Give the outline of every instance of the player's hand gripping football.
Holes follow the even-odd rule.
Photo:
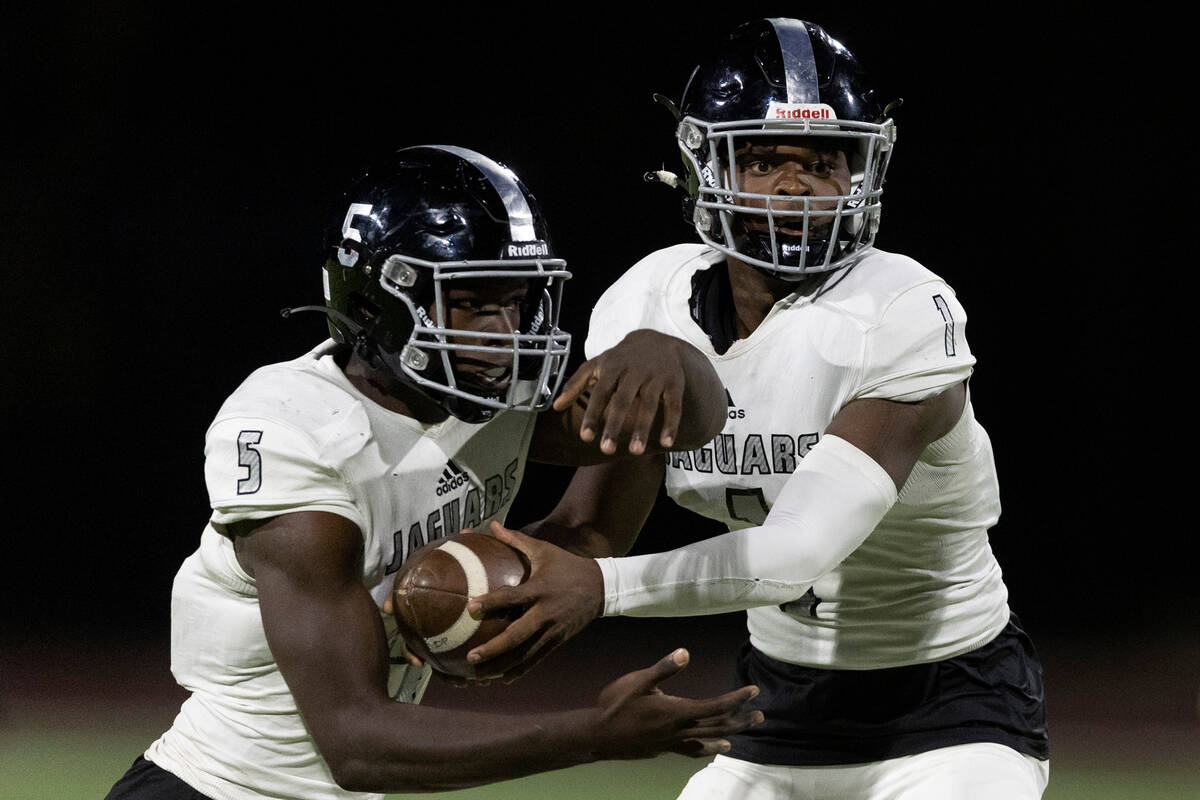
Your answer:
[[[648,329],[640,329],[628,333],[620,343],[583,364],[566,383],[553,405],[555,411],[562,412],[577,404],[584,407],[578,430],[580,439],[587,443],[594,442],[599,431],[601,451],[607,455],[616,454],[620,442],[627,440],[629,454],[640,455],[645,452],[659,419],[657,439],[662,449],[669,450],[679,437],[681,424],[705,432],[710,421],[718,431],[724,423],[725,403],[697,403],[694,398],[714,394],[724,399],[720,381],[701,353],[683,340]],[[703,407],[713,412],[713,420],[681,420],[684,407],[694,410]]]
[[[600,758],[621,759],[646,758],[667,751],[694,757],[710,756],[728,751],[729,743],[724,737],[742,731],[762,721],[762,711],[745,710],[744,705],[758,694],[757,686],[747,686],[714,698],[693,699],[664,694],[658,684],[681,671],[688,664],[689,654],[685,649],[678,649],[648,668],[629,673],[615,680],[603,689],[593,710],[598,716],[591,727],[596,733],[595,751]]]
[[[500,675],[510,681],[523,674],[557,646],[577,633],[603,611],[603,579],[595,560],[573,554],[548,542],[508,529],[493,520],[491,527],[492,535],[523,553],[530,561],[530,577],[520,585],[501,587],[471,600],[466,608],[474,616],[517,605],[527,609],[501,633],[468,653],[468,661],[484,666],[476,668],[481,674]]]

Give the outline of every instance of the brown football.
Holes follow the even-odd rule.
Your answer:
[[[501,633],[521,613],[519,608],[474,619],[466,611],[467,600],[502,586],[516,586],[528,578],[530,565],[524,555],[490,535],[466,532],[436,540],[410,554],[395,576],[393,584],[394,615],[409,650],[444,674],[466,678],[487,677],[476,675],[474,666],[467,662],[466,655],[471,649]]]

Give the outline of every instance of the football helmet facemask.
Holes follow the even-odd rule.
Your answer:
[[[884,177],[896,137],[894,123],[879,105],[854,54],[814,23],[792,19],[761,19],[738,26],[707,61],[694,68],[677,108],[677,141],[684,160],[688,198],[685,207],[703,242],[773,275],[790,280],[838,269],[856,260],[863,249],[872,245],[878,228]],[[738,185],[737,154],[756,144],[811,146],[817,142],[845,153],[850,175],[848,191],[832,195],[758,194]]]
[[[546,222],[534,197],[513,171],[482,154],[460,147],[436,145],[405,148],[358,180],[345,196],[336,228],[327,239],[328,257],[322,272],[330,334],[337,341],[351,345],[376,368],[384,368],[461,420],[484,423],[502,409],[541,410],[549,405],[560,387],[570,348],[570,335],[558,328],[563,282],[570,278],[565,261],[554,256]],[[479,281],[525,282],[527,289],[519,300],[520,329],[508,333],[450,328],[446,296],[452,286],[470,286]],[[455,363],[461,360],[509,365],[507,378],[490,383]]]

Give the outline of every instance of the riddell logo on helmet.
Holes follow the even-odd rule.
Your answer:
[[[511,243],[506,246],[505,256],[509,258],[523,258],[543,256],[549,255],[549,247],[545,242],[539,241],[516,244]]]
[[[833,108],[826,104],[782,103],[772,101],[768,108],[766,118],[771,119],[802,120],[816,120],[837,119],[836,113]]]

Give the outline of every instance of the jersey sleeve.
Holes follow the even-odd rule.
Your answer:
[[[638,297],[628,292],[615,292],[611,290],[603,295],[595,307],[590,318],[588,334],[584,346],[585,355],[589,360],[618,344],[629,332],[643,327],[643,312],[644,298]]]
[[[704,252],[704,247],[695,243],[687,243],[666,248],[648,255],[633,265],[606,290],[593,308],[584,347],[586,357],[590,359],[618,344],[629,332],[646,327],[670,335],[678,335],[669,322],[673,298],[668,298],[670,276],[692,259]],[[685,298],[681,307],[687,308]]]
[[[322,458],[315,444],[296,429],[273,420],[247,417],[219,419],[209,430],[206,440],[205,476],[214,523],[227,524],[246,519],[260,519],[298,511],[324,511],[341,515],[363,528],[364,523],[345,478]]]
[[[885,309],[877,325],[866,333],[863,374],[854,398],[888,399],[903,402],[918,402],[970,377],[975,361],[965,339],[966,314],[951,288],[940,280],[924,282],[901,293]]]

